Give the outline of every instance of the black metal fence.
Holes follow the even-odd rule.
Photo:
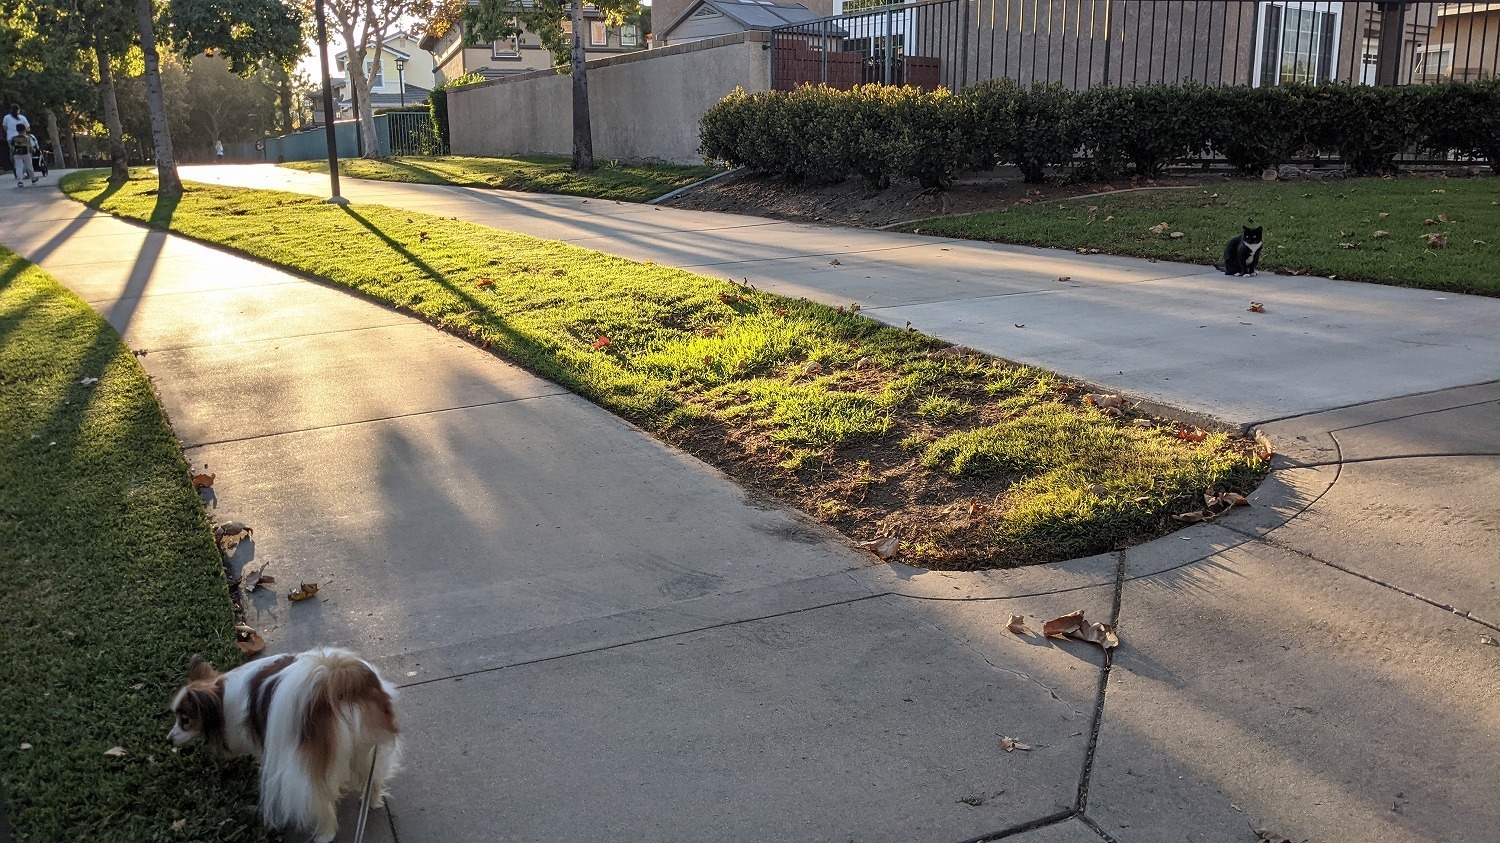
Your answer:
[[[1096,86],[1195,81],[1211,85],[1272,85],[1299,82],[1342,81],[1375,85],[1422,84],[1500,76],[1500,3],[1384,2],[1273,0],[927,0],[862,10],[772,30],[774,89],[822,83],[841,88],[870,82],[958,88],[986,79],[1009,77],[1025,84],[1055,82],[1079,91]]]
[[[385,118],[390,155],[447,155],[446,146],[439,140],[429,113],[417,112],[390,111],[380,116]]]

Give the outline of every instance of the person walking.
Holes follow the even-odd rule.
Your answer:
[[[35,184],[39,178],[33,166],[32,160],[33,154],[37,149],[35,139],[30,135],[28,125],[21,122],[17,127],[16,134],[10,139],[9,144],[18,187],[24,187],[23,172],[30,176],[31,183]]]
[[[8,144],[17,134],[18,127],[29,124],[29,121],[22,115],[20,106],[16,103],[12,103],[8,114],[3,118],[3,122],[6,134],[6,140]]]
[[[220,140],[216,140],[214,149],[215,159],[216,163],[222,163],[224,158],[224,148],[222,143]]]

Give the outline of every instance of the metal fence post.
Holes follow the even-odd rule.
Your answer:
[[[1381,3],[1381,22],[1375,82],[1377,86],[1393,86],[1399,83],[1406,3],[1387,0]]]
[[[968,78],[970,10],[971,0],[960,0],[960,10],[959,36],[962,40],[960,47],[960,69],[955,79],[955,89],[962,89],[965,85]]]

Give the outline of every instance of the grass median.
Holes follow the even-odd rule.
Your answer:
[[[585,175],[572,172],[570,158],[549,156],[526,156],[511,158],[455,156],[421,157],[408,156],[385,159],[340,159],[340,175],[355,178],[423,184],[441,184],[589,197],[635,202],[648,201],[722,171],[712,167],[602,161],[596,170]],[[288,162],[282,166],[308,172],[327,173],[327,161]]]
[[[110,325],[49,276],[0,247],[0,676],[0,792],[19,841],[259,840],[265,837],[256,816],[256,783],[252,762],[220,760],[199,746],[177,753],[164,738],[173,721],[166,709],[194,652],[227,667],[239,662],[232,643],[233,613],[221,563],[200,501],[146,376]]]
[[[747,485],[779,497],[859,540],[898,538],[902,561],[933,568],[967,569],[1031,564],[1113,549],[1164,534],[1175,525],[1171,515],[1200,507],[1206,486],[1247,491],[1262,469],[1249,444],[1215,433],[1198,442],[1183,440],[1173,424],[1112,417],[1081,401],[1083,388],[1047,372],[952,348],[921,334],[884,325],[849,309],[775,296],[741,284],[452,220],[378,206],[335,206],[309,196],[192,184],[177,201],[160,201],[147,179],[109,188],[99,171],[68,175],[61,186],[69,195],[112,213],[227,247],[357,291],[486,347],[720,466]]]
[[[1320,182],[1229,182],[1209,187],[1155,190],[1079,199],[1031,198],[1003,210],[913,223],[904,228],[922,233],[1048,247],[1100,250],[1105,253],[1209,264],[1221,263],[1225,243],[1245,225],[1265,226],[1261,270],[1493,296],[1500,295],[1500,178],[1457,179],[1409,177]]]

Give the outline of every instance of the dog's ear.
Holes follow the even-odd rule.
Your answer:
[[[188,681],[193,682],[210,679],[217,675],[211,663],[205,660],[200,655],[194,655],[190,661],[187,672]]]

